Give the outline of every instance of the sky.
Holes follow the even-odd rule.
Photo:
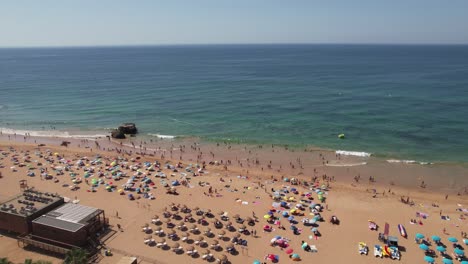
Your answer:
[[[149,45],[195,44],[288,43],[357,43],[380,44],[468,44],[468,0],[288,0],[168,0],[164,1],[152,0],[0,0],[0,47],[69,46]]]

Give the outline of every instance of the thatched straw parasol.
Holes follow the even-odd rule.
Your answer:
[[[176,242],[172,245],[173,250],[174,249],[178,249],[180,246],[180,244]]]
[[[232,217],[235,219],[236,219],[240,218],[239,214],[236,214]]]
[[[188,251],[194,251],[195,248],[194,247],[190,245],[191,246],[189,246],[185,249]]]
[[[215,240],[212,241],[212,245],[218,245],[219,243],[219,241],[215,239]]]
[[[206,249],[205,249],[201,252],[202,254],[203,255],[207,255],[211,253],[210,250]]]
[[[221,210],[221,211],[218,212],[218,215],[223,215],[225,212]]]
[[[227,233],[223,230],[222,230],[217,233],[220,235],[224,235]]]
[[[224,254],[223,254],[219,256],[219,260],[222,261],[227,261],[227,256]]]
[[[174,235],[176,232],[173,230],[169,230],[167,234],[170,235]]]

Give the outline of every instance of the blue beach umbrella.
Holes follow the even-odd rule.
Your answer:
[[[457,247],[454,251],[455,254],[460,255],[464,255],[464,251],[458,248]]]
[[[436,250],[440,252],[445,252],[446,250],[446,248],[442,246],[438,246],[437,245]]]
[[[318,230],[319,229],[315,227],[310,230],[313,232],[317,232]]]
[[[454,243],[459,242],[457,241],[459,240],[454,237],[450,237],[449,236],[448,241]]]
[[[418,239],[423,239],[425,236],[422,234],[418,233],[414,236]]]
[[[453,261],[449,259],[445,258],[443,258],[442,262],[445,264],[453,264]]]
[[[463,261],[459,264],[468,264],[468,261]]]
[[[430,248],[428,246],[424,244],[420,244],[419,247],[421,249],[426,251]]]
[[[256,260],[252,263],[255,264],[261,264],[261,262],[257,260]]]
[[[433,258],[429,256],[425,256],[424,259],[426,262],[430,263],[434,263],[434,259]]]
[[[432,238],[432,240],[436,242],[441,240],[442,239],[438,236],[434,235],[430,238]]]

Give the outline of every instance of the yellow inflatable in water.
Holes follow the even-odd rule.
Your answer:
[[[339,133],[338,138],[343,139],[345,138],[345,134],[340,134]]]

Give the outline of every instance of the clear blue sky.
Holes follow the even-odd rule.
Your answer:
[[[148,0],[0,0],[0,47],[25,46],[141,45],[166,44],[255,43],[426,43],[430,44],[447,43],[468,43],[468,0],[278,0],[169,0],[163,1]]]

